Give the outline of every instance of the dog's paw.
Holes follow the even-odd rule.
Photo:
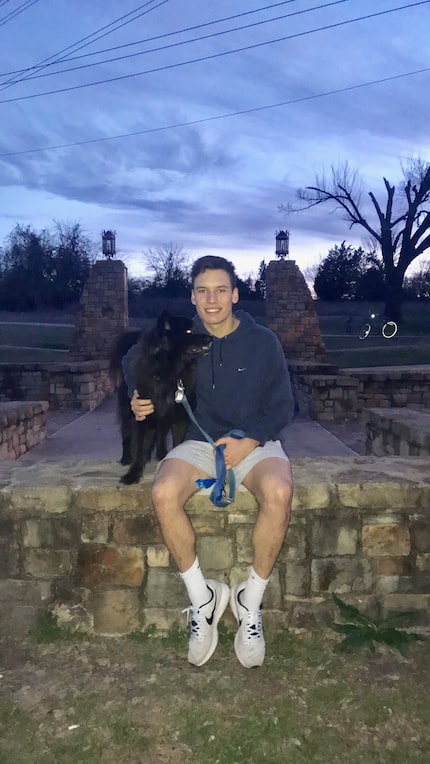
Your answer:
[[[129,485],[133,484],[138,483],[141,477],[141,471],[137,472],[131,470],[119,479],[122,484]]]

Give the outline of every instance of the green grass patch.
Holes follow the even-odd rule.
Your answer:
[[[376,348],[368,347],[327,351],[326,356],[327,363],[335,364],[340,368],[357,368],[383,366],[418,365],[423,364],[430,364],[430,348],[422,347],[401,347],[389,346]]]
[[[45,324],[36,326],[15,324],[0,324],[0,345],[47,348],[51,349],[68,350],[71,345],[73,334],[73,326],[69,327],[62,327]]]
[[[65,640],[80,640],[87,639],[88,635],[81,631],[68,629],[59,625],[53,615],[48,612],[40,612],[28,632],[31,639],[38,644],[45,644]]]

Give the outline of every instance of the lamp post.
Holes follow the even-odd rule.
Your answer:
[[[280,230],[282,231],[277,232],[275,242],[276,240],[275,252],[276,256],[280,259],[284,259],[288,258],[289,254],[289,231],[285,230],[286,231]]]
[[[102,251],[104,256],[109,259],[112,259],[116,253],[116,232],[109,230],[104,230],[102,233]]]

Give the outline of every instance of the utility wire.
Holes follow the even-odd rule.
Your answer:
[[[424,68],[366,82],[326,91],[320,93],[296,98],[277,103],[230,112],[214,116],[181,122],[112,136],[90,139],[57,145],[0,154],[0,158],[9,157],[86,145],[121,139],[138,136],[207,123],[229,118],[265,111],[332,96],[398,80],[424,73],[430,72],[430,67]]]
[[[252,10],[236,14],[200,24],[161,34],[135,41],[83,54],[79,56],[65,56],[46,64],[46,66],[52,66],[57,64],[81,59],[126,48],[133,46],[147,43],[192,31],[239,18],[264,11],[295,2],[297,0],[282,0],[282,2],[275,3]],[[26,73],[38,69],[40,65],[36,65],[23,69],[10,71],[0,74],[1,77]],[[77,41],[76,45],[82,41]]]
[[[6,14],[7,15],[0,19],[0,27],[5,25],[14,18],[24,12],[28,8],[40,0],[26,0],[22,4],[15,9]]]
[[[281,37],[221,52],[158,67],[138,72],[135,72],[106,79],[37,93],[6,99],[1,99],[0,103],[9,103],[32,99],[43,96],[69,92],[102,84],[108,84],[162,71],[170,70],[191,64],[200,63],[204,61],[212,60],[236,53],[238,53],[260,48],[272,44],[287,40],[300,38],[314,33],[342,27],[356,22],[384,16],[397,11],[405,10],[410,8],[428,4],[430,0],[420,0],[420,1],[374,13],[365,15],[351,19],[326,25],[290,35],[285,35]]]
[[[32,67],[34,69],[42,69],[46,67],[53,58],[75,48],[72,52],[76,52],[90,44],[108,35],[163,5],[170,1],[168,0],[162,0],[156,5],[143,12],[133,16],[133,18],[120,24],[117,23],[122,21],[155,2],[155,0],[146,0],[148,1],[126,14],[118,18],[101,28],[70,45],[58,52],[48,57]],[[25,75],[24,77],[11,80],[3,83],[2,91],[17,83],[27,79]],[[75,47],[86,40],[89,41],[79,47]],[[94,36],[105,30],[109,30],[96,37]],[[118,24],[112,29],[108,29],[115,24]],[[92,36],[96,39],[91,40]],[[39,0],[33,0],[34,3]],[[58,62],[62,61],[61,57]]]
[[[328,7],[350,2],[350,0],[334,0],[323,5],[319,5],[306,9],[280,15],[272,18],[259,21],[225,30],[219,31],[182,41],[167,44],[167,45],[146,49],[146,50],[106,59],[91,63],[82,64],[78,66],[66,68],[40,74],[30,75],[26,78],[27,81],[54,76],[63,73],[71,72],[89,68],[95,66],[127,59],[186,45],[192,43],[210,39],[234,32],[241,31],[276,21],[301,15]],[[430,0],[425,1],[430,2]]]

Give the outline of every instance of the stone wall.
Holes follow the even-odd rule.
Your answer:
[[[188,603],[176,570],[163,543],[150,501],[150,474],[138,486],[120,487],[117,482],[124,469],[110,462],[39,464],[25,467],[18,462],[0,464],[0,608],[4,629],[26,629],[39,610],[51,609],[62,624],[98,633],[115,634],[148,628],[167,629],[175,625],[186,626],[181,611]],[[332,591],[371,613],[378,601],[386,612],[408,609],[416,610],[419,624],[430,626],[430,467],[428,459],[353,457],[346,458],[294,460],[292,464],[296,487],[290,530],[274,571],[265,599],[265,623],[285,627],[318,627],[327,625],[333,617]],[[246,577],[252,554],[252,529],[256,513],[255,501],[242,487],[234,504],[225,509],[215,509],[204,492],[199,492],[187,505],[197,531],[199,559],[206,574],[233,584]]]
[[[278,336],[288,360],[297,359],[301,360],[322,361],[325,356],[325,349],[313,300],[304,278],[295,262],[291,260],[278,260],[269,262],[266,273],[266,312],[267,324]]]
[[[31,448],[43,442],[46,438],[47,412],[49,405],[47,401],[28,401],[24,403],[14,402],[0,403],[0,460],[16,460]]]
[[[127,268],[120,260],[105,260],[96,262],[92,267],[89,278],[84,288],[80,301],[79,308],[76,318],[71,350],[70,352],[73,359],[81,361],[110,358],[113,339],[128,327],[128,305]]]
[[[383,367],[356,369],[352,368],[342,369],[335,371],[328,366],[326,371],[322,365],[315,364],[314,368],[309,364],[292,361],[290,365],[298,407],[300,411],[319,421],[340,421],[346,418],[354,419],[367,408],[382,407],[386,408],[393,407],[418,406],[430,408],[430,365],[395,367]]]
[[[378,456],[389,455],[414,456],[430,456],[430,410],[413,410],[409,408],[394,409],[374,408],[364,411],[366,432],[366,453]]]
[[[56,363],[11,364],[0,364],[0,401],[28,401],[32,399],[42,399],[49,402],[50,410],[65,410],[72,409],[86,411],[95,409],[113,389],[109,373],[109,363],[107,359],[97,361]]]

